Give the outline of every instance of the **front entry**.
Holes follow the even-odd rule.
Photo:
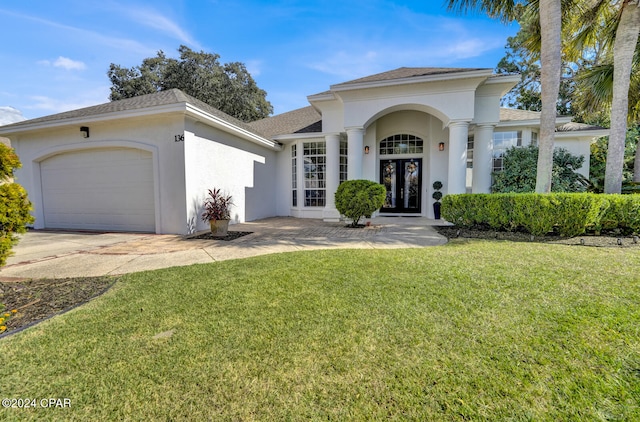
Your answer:
[[[421,213],[421,159],[390,159],[390,160],[380,160],[380,180],[386,189],[386,195],[385,202],[380,211],[384,213]]]

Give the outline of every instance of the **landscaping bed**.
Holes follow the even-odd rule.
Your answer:
[[[84,277],[80,278],[48,279],[13,282],[0,282],[0,303],[5,305],[4,312],[10,312],[14,309],[18,311],[11,316],[4,324],[7,328],[0,336],[4,336],[13,333],[58,314],[72,309],[105,292],[115,283],[116,279],[112,277]]]

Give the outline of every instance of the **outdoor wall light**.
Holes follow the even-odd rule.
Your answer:
[[[82,126],[80,129],[81,134],[82,132],[82,137],[85,138],[89,138],[89,127],[86,126]]]
[[[439,152],[440,151],[444,151],[445,147],[445,143],[444,142],[440,142],[438,145]]]
[[[364,148],[364,152],[365,154],[369,154],[370,149],[369,146],[365,146]]]

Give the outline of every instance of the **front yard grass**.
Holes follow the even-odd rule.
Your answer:
[[[634,249],[598,248],[486,241],[454,241],[443,247],[389,250],[339,250],[290,253],[132,274],[122,278],[108,293],[84,306],[0,341],[2,361],[0,384],[3,398],[69,398],[71,408],[0,409],[1,420],[462,420],[640,420],[640,254]]]

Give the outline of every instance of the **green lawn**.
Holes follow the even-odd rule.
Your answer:
[[[77,420],[497,420],[625,420],[640,420],[640,255],[637,250],[481,241],[456,242],[440,247],[405,250],[343,250],[290,253],[126,275],[108,294],[78,309],[0,341],[2,397],[71,399],[71,408],[0,409],[0,419]]]

